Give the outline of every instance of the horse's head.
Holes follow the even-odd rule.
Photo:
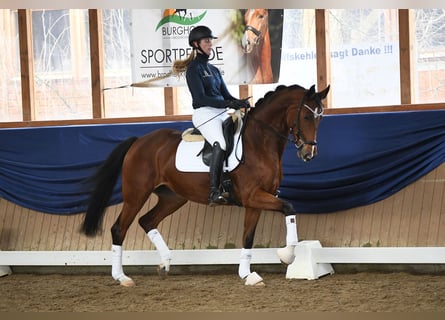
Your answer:
[[[249,53],[253,51],[254,47],[258,45],[261,39],[263,38],[268,26],[268,9],[248,9],[245,14],[245,24],[246,26],[241,45],[244,52]]]
[[[322,118],[324,108],[322,100],[326,98],[330,88],[328,85],[322,92],[315,92],[315,84],[310,89],[305,92],[297,107],[296,116],[293,120],[290,130],[296,147],[297,147],[297,154],[299,158],[306,162],[311,160],[317,155],[317,134],[318,126]]]

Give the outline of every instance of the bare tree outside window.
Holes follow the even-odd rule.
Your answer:
[[[72,119],[91,118],[92,114],[90,69],[89,58],[89,38],[87,10],[73,9],[63,10],[33,10],[32,15],[33,43],[35,76],[35,98],[36,120],[51,120]]]
[[[415,47],[416,51],[415,66],[415,70],[417,75],[415,91],[416,102],[420,103],[441,102],[445,101],[445,9],[419,9],[415,11],[415,34],[416,40]]]

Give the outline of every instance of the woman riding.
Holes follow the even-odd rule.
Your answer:
[[[234,109],[249,108],[250,104],[245,100],[241,100],[237,99],[230,94],[219,70],[214,66],[208,62],[212,49],[212,40],[218,38],[213,35],[211,30],[205,26],[197,26],[190,31],[188,41],[193,50],[189,57],[185,60],[174,61],[173,70],[177,73],[181,73],[186,67],[186,79],[188,87],[192,97],[192,105],[194,110],[192,121],[195,126],[212,146],[213,153],[210,163],[210,184],[209,205],[227,204],[227,199],[223,196],[221,188],[221,176],[224,162],[226,155],[226,145],[223,133],[222,124],[229,116],[225,109],[230,108]]]

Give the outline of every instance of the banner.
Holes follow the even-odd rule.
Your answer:
[[[348,107],[390,105],[400,104],[400,93],[399,48],[397,42],[370,42],[368,43],[359,43],[331,48],[330,54],[332,75],[330,83],[336,87],[332,92],[332,105],[339,107]],[[287,84],[297,83],[303,86],[309,87],[316,82],[316,48],[302,48],[284,48],[282,52],[280,83]]]
[[[132,77],[133,84],[139,83],[166,76],[167,78],[151,82],[149,86],[186,86],[185,77],[169,76],[174,61],[186,59],[192,50],[188,42],[188,37],[191,30],[198,25],[204,25],[210,28],[217,38],[213,42],[212,52],[209,61],[220,70],[226,84],[231,85],[262,83],[273,83],[278,82],[281,57],[281,48],[283,24],[283,9],[256,9],[134,9],[131,13],[131,43]]]

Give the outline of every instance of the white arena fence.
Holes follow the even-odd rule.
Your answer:
[[[445,264],[445,247],[321,247],[318,240],[301,241],[295,250],[296,260],[288,268],[286,278],[298,278],[315,279],[322,275],[334,272],[330,265],[332,263],[353,264]],[[111,266],[111,251],[0,251],[0,267],[20,266]],[[172,250],[172,265],[223,265],[238,264],[240,255],[241,249],[201,249],[199,250]],[[123,252],[123,265],[159,265],[160,259],[156,250],[129,250]],[[277,248],[254,248],[252,252],[252,264],[281,264],[276,252]]]

